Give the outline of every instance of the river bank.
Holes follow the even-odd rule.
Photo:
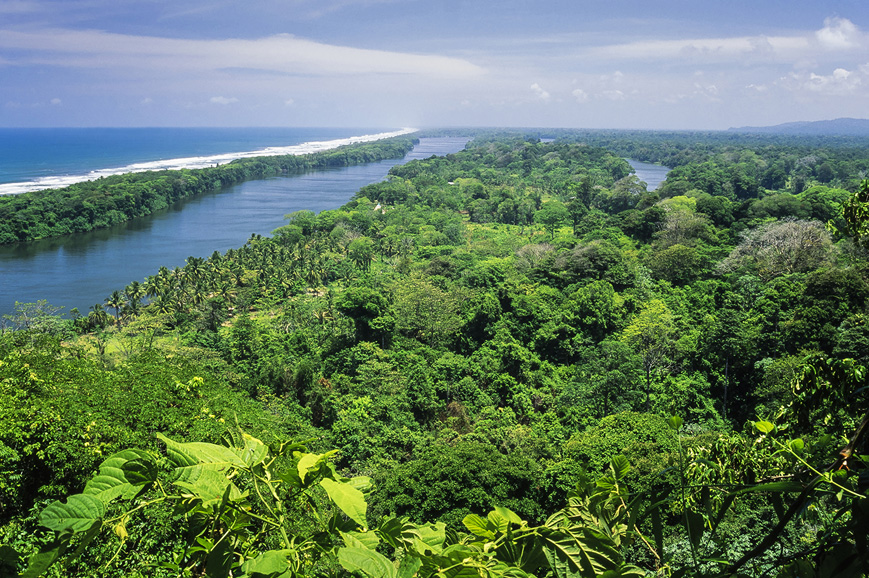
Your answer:
[[[133,280],[142,280],[162,266],[171,267],[182,265],[189,256],[207,257],[216,250],[221,252],[241,246],[253,234],[267,235],[285,223],[284,215],[299,210],[320,211],[340,207],[361,187],[383,179],[391,167],[411,160],[452,153],[462,149],[468,139],[452,138],[422,139],[405,158],[242,183],[217,192],[206,193],[144,218],[135,219],[108,229],[33,242],[0,247],[0,314],[10,313],[16,302],[34,302],[42,298],[69,311],[73,306],[86,313],[90,305],[101,303],[114,289],[122,289]]]

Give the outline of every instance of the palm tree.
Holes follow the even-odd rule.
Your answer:
[[[185,277],[189,280],[195,282],[199,281],[204,276],[206,272],[205,262],[203,258],[195,257],[190,256],[187,260],[184,269]]]
[[[147,295],[146,287],[137,281],[132,281],[130,285],[125,289],[125,293],[131,304],[138,305],[142,298]]]
[[[169,297],[162,295],[158,295],[151,303],[158,313],[163,314],[168,314],[174,312],[176,308],[175,305]]]
[[[115,309],[116,324],[120,326],[120,312],[126,303],[124,296],[120,291],[116,290],[105,300],[106,305],[111,308]]]
[[[90,307],[91,310],[87,316],[89,329],[92,329],[105,326],[110,317],[101,304],[97,303]]]

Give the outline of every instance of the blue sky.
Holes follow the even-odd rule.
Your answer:
[[[710,129],[845,117],[869,118],[869,4],[863,0],[833,2],[793,0],[663,1],[389,0],[0,0],[0,126],[354,126],[358,127],[501,126],[548,126],[602,128]]]

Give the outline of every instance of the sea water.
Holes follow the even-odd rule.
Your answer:
[[[316,152],[347,144],[371,141],[412,131],[408,129],[368,128],[56,128],[0,128],[0,194],[15,194],[41,189],[62,187],[73,183],[115,174],[153,170],[206,167],[225,163],[235,159],[262,155],[301,154]]]

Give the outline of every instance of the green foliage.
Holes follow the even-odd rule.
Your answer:
[[[867,237],[869,239],[869,180],[863,180],[860,185],[860,189],[849,198],[845,202],[843,206],[843,215],[846,223],[844,232],[854,238],[860,243],[865,245]]]
[[[435,446],[425,449],[416,459],[385,474],[379,482],[376,497],[377,508],[383,511],[409,516],[413,521],[440,520],[455,528],[461,519],[470,513],[479,513],[496,505],[505,505],[531,518],[539,519],[542,514],[536,502],[538,467],[529,459],[517,453],[502,455],[493,445],[477,442],[462,442],[452,446]]]
[[[827,235],[816,222],[786,220],[793,216],[859,226],[860,212],[840,214],[838,204],[856,190],[842,167],[859,167],[864,153],[831,147],[810,151],[797,144],[760,146],[736,136],[707,135],[691,145],[682,135],[607,135],[607,146],[630,158],[658,157],[680,167],[656,193],[646,193],[621,157],[598,146],[601,133],[580,144],[563,141],[481,138],[459,154],[401,164],[386,181],[367,186],[344,208],[321,213],[297,212],[270,238],[254,236],[242,247],[185,263],[119,289],[86,316],[65,322],[46,304],[21,305],[0,335],[0,525],[0,567],[59,576],[218,575],[249,576],[399,576],[772,575],[812,569],[819,576],[860,569],[865,520],[865,389],[867,274],[860,243]],[[228,422],[251,434],[218,443]],[[279,442],[290,437],[315,440],[289,451]],[[95,533],[115,535],[114,545]]]
[[[668,462],[678,450],[676,435],[665,419],[655,415],[633,412],[622,412],[605,417],[596,425],[571,437],[565,447],[566,456],[583,465],[590,474],[604,473],[613,456],[623,455],[632,463],[632,483],[641,485],[632,489],[636,491],[648,491],[658,473],[665,468]]]
[[[134,218],[148,215],[166,208],[180,200],[248,180],[321,168],[345,166],[404,156],[413,146],[412,140],[405,137],[347,146],[325,152],[303,155],[289,155],[240,159],[217,167],[122,174],[71,185],[61,189],[52,189],[16,195],[3,196],[0,201],[0,244],[22,242],[108,227]]]
[[[486,570],[491,576],[514,576],[549,571],[556,576],[640,575],[639,569],[626,565],[617,547],[629,538],[626,509],[618,507],[624,497],[618,483],[631,467],[623,457],[613,461],[612,474],[595,485],[584,484],[568,505],[539,526],[533,526],[509,509],[497,506],[484,518],[472,513],[461,520],[468,533],[447,533],[444,524],[412,524],[405,518],[387,518],[371,529],[366,523],[366,478],[346,478],[338,475],[328,458],[334,453],[308,454],[302,444],[284,442],[272,447],[241,431],[225,446],[202,443],[180,443],[159,434],[167,449],[168,472],[160,466],[160,458],[147,452],[127,449],[102,463],[98,477],[118,490],[110,493],[92,491],[70,496],[66,503],[53,502],[40,513],[39,524],[54,533],[54,539],[33,555],[21,576],[39,576],[62,558],[67,565],[83,553],[84,547],[109,528],[120,542],[119,554],[131,537],[126,528],[130,520],[149,511],[173,505],[188,526],[188,542],[165,567],[177,572],[215,576],[308,576],[339,567],[372,578],[408,576],[460,575],[469,571]],[[375,549],[381,541],[394,549],[395,562]],[[6,546],[4,561],[15,562],[20,555]],[[120,497],[122,512],[109,515],[107,510]],[[303,528],[292,522],[292,516],[304,516],[308,522]],[[317,499],[317,488],[324,489],[327,500]],[[80,546],[69,555],[69,548],[77,542]]]

